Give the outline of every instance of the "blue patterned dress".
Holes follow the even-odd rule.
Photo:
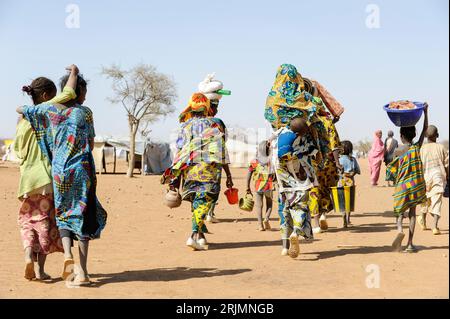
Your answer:
[[[92,239],[99,238],[100,234],[106,223],[107,214],[96,197],[96,183],[95,166],[89,141],[95,137],[92,112],[88,107],[77,105],[67,108],[58,108],[53,105],[41,104],[36,106],[25,106],[23,112],[24,116],[28,120],[35,131],[39,146],[52,165],[52,172],[57,225],[59,229],[69,230],[79,239]]]

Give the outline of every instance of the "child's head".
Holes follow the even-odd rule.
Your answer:
[[[353,151],[353,146],[351,142],[347,140],[341,142],[343,150],[343,155],[352,155]]]
[[[412,143],[412,142],[416,136],[416,130],[415,126],[411,126],[407,127],[401,127],[400,130],[400,136],[403,143]]]
[[[34,106],[50,100],[56,96],[57,90],[54,82],[47,78],[43,77],[39,77],[34,79],[30,85],[24,86],[22,87],[22,91],[27,93],[32,99]]]
[[[306,134],[308,130],[308,125],[305,119],[303,118],[298,117],[293,119],[290,122],[290,129],[299,136],[302,136]]]
[[[263,158],[267,158],[271,153],[270,145],[269,141],[265,140],[263,140],[258,144],[256,152],[257,159]]]
[[[439,133],[437,127],[433,125],[429,125],[426,131],[426,136],[429,141],[435,142],[439,136]]]
[[[83,75],[78,75],[77,78],[77,82],[75,90],[76,96],[77,94],[76,102],[80,104],[83,104],[86,98],[87,90],[87,83],[82,76]],[[69,78],[69,75],[64,75],[60,80],[60,84],[61,90],[63,90],[67,83]]]

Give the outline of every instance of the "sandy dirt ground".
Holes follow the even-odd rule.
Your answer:
[[[340,216],[334,213],[329,218],[330,230],[326,233],[316,235],[312,243],[301,242],[301,255],[296,259],[280,255],[281,247],[277,210],[272,215],[273,231],[258,232],[255,213],[240,211],[237,205],[229,206],[222,194],[216,212],[222,223],[209,225],[212,234],[207,236],[210,243],[209,250],[193,252],[184,245],[190,233],[190,207],[187,202],[177,209],[172,210],[162,205],[163,187],[159,183],[159,176],[138,176],[130,180],[123,175],[100,175],[98,183],[98,196],[109,214],[107,226],[100,240],[92,241],[89,254],[89,269],[93,283],[91,287],[68,288],[65,282],[59,279],[63,258],[63,254],[53,254],[48,257],[46,271],[55,278],[51,283],[29,282],[23,278],[24,265],[22,248],[17,221],[18,202],[16,195],[19,174],[18,167],[11,164],[0,163],[0,203],[2,218],[0,225],[0,297],[5,298],[449,298],[449,264],[448,199],[444,199],[443,216],[440,224],[442,235],[436,236],[417,227],[415,241],[420,251],[415,254],[391,252],[390,246],[396,232],[392,208],[392,188],[384,187],[370,188],[366,160],[361,159],[362,176],[357,177],[358,190],[352,228],[342,230]],[[233,169],[234,182],[241,191],[245,189],[245,169]]]

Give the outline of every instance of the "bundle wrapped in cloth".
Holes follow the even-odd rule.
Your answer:
[[[340,103],[328,92],[325,87],[318,82],[314,80],[311,80],[311,81],[313,85],[317,90],[320,97],[331,114],[335,117],[339,117],[343,114],[344,110],[344,109]]]
[[[224,90],[223,88],[223,84],[222,82],[215,79],[214,80],[215,74],[216,73],[211,73],[213,74],[208,74],[202,82],[200,82],[198,86],[199,92],[204,94],[208,99],[213,101],[217,99],[217,101],[221,99],[223,95],[230,95],[232,91]]]
[[[264,117],[270,124],[276,130],[286,126],[292,118],[301,117],[309,122],[313,121],[317,111],[317,107],[313,96],[304,90],[305,87],[303,78],[294,66],[290,64],[283,64],[278,68],[274,83],[266,99]]]

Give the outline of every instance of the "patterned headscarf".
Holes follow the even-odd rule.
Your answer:
[[[210,116],[212,115],[212,111],[210,105],[210,101],[204,94],[200,93],[194,93],[191,97],[188,104],[187,108],[183,111],[181,113],[179,117],[179,119],[180,123],[181,123],[185,122],[191,118],[192,118],[192,113],[199,113],[205,117]]]
[[[287,125],[292,118],[297,117],[303,117],[309,122],[314,114],[316,113],[317,107],[316,102],[323,102],[321,101],[315,101],[315,98],[305,90],[305,84],[303,78],[297,70],[296,67],[290,64],[283,64],[278,69],[274,84],[266,100],[265,113],[265,117],[271,124],[274,129],[278,129]]]

